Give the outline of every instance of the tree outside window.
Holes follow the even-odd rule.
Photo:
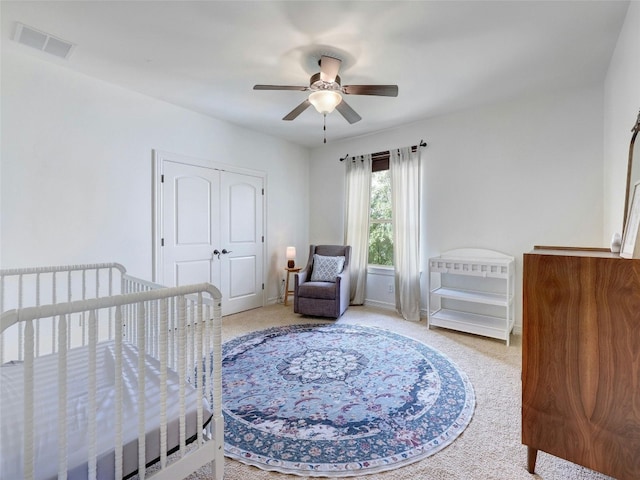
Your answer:
[[[393,266],[393,245],[391,192],[390,171],[386,169],[372,172],[371,179],[370,225],[369,238],[369,248],[368,263],[374,265]]]

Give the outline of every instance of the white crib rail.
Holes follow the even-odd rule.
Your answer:
[[[136,345],[139,354],[138,373],[138,478],[146,478],[145,447],[146,440],[144,378],[146,354],[159,360],[161,380],[160,400],[160,470],[153,475],[157,479],[181,478],[206,463],[211,463],[216,478],[223,478],[223,424],[221,408],[221,325],[220,292],[211,284],[204,284],[167,288],[129,276],[120,264],[95,264],[81,266],[51,267],[0,271],[0,306],[6,306],[5,288],[8,279],[13,282],[17,293],[16,308],[2,314],[0,318],[0,337],[13,327],[19,326],[21,343],[19,359],[24,361],[24,478],[34,479],[34,360],[40,355],[38,330],[42,321],[49,319],[53,338],[51,351],[58,353],[58,394],[59,416],[57,420],[59,436],[58,466],[59,478],[66,478],[67,465],[66,414],[66,385],[66,353],[74,347],[70,333],[76,326],[74,322],[77,318],[82,329],[82,345],[89,348],[89,405],[95,410],[95,373],[96,345],[107,338],[115,341],[115,378],[116,428],[114,441],[115,449],[115,478],[123,478],[122,400],[122,351],[124,343]],[[177,371],[179,376],[180,428],[179,450],[176,454],[180,459],[186,456],[185,419],[185,387],[188,380],[198,389],[206,389],[208,402],[212,402],[213,417],[206,429],[197,429],[197,438],[190,447],[187,462],[175,461],[168,464],[167,449],[167,403],[169,399],[166,382],[168,368]],[[97,478],[96,461],[97,426],[95,416],[89,419],[89,457],[87,461],[87,478]],[[72,287],[77,272],[80,276],[80,300],[55,303],[58,284],[56,276],[66,273],[68,298],[73,298]],[[52,289],[52,304],[42,306],[41,279],[42,275],[51,275],[49,284]],[[33,280],[36,292],[29,302],[34,306],[25,307],[23,297],[25,279]],[[203,405],[200,401],[196,406],[197,425],[204,425]],[[87,281],[95,282],[96,288],[87,294]],[[101,328],[103,323],[108,323],[107,334]],[[105,287],[109,296],[101,296]],[[114,296],[114,289],[124,293]]]
[[[124,293],[125,279],[127,279],[127,285],[135,285],[136,279],[127,275],[124,267],[120,264],[111,262],[79,265],[49,266],[30,268],[0,269],[0,313],[12,309],[88,299]],[[10,334],[0,335],[0,364],[10,360],[22,361],[24,353],[22,350],[23,324],[18,324],[16,330]],[[36,356],[56,351],[56,337],[46,334],[54,329],[45,322],[37,321],[34,326],[36,340],[34,346]],[[41,337],[50,339],[50,344],[46,346]],[[86,343],[87,332],[83,329],[82,337]],[[112,334],[112,322],[108,327]],[[146,283],[140,279],[136,281]]]

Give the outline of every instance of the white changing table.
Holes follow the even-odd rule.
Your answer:
[[[514,284],[515,258],[492,250],[466,248],[453,250],[429,259],[429,284],[428,317],[429,327],[434,326],[447,328],[474,334],[505,340],[508,347],[515,320],[514,303]]]

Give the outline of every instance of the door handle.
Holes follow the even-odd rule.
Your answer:
[[[216,248],[213,252],[213,255],[216,255],[218,259],[220,259],[220,255],[223,254],[227,254],[232,253],[232,251],[228,251],[225,249],[224,249],[221,251],[220,251],[217,249]]]

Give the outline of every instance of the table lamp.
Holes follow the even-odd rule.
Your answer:
[[[294,268],[295,264],[296,251],[295,247],[289,245],[286,249],[286,257],[288,261],[287,263],[287,267],[290,268]]]

